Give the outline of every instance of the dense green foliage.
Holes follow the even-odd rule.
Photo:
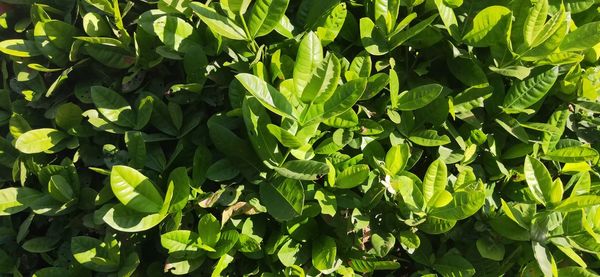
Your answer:
[[[593,276],[600,270],[600,101],[600,0],[228,0],[195,2],[183,0],[0,0],[0,274],[19,276],[159,276],[165,274],[211,276]]]

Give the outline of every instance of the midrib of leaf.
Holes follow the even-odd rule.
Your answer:
[[[528,80],[521,81],[512,87],[516,88],[514,90],[510,89],[506,95],[509,96],[514,93],[511,92],[515,91],[520,92],[513,98],[511,102],[505,103],[504,102],[504,106],[510,108],[516,108],[512,106],[519,102],[523,99],[529,100],[526,102],[532,102],[525,106],[518,106],[518,108],[526,108],[532,105],[541,99],[549,90],[552,86],[556,80],[556,77],[552,78],[552,81],[548,82],[546,81],[546,77],[550,74],[556,73],[557,75],[558,68],[554,68],[549,71],[543,73]],[[542,95],[538,97],[529,92],[543,91],[541,90],[546,90],[540,94]],[[547,84],[549,89],[543,89]]]
[[[258,9],[258,10],[256,14],[260,14],[258,12],[262,12],[265,16],[261,17],[252,17],[249,19],[258,18],[259,22],[255,30],[252,30],[250,37],[254,38],[259,32],[263,25],[268,15],[270,5],[268,4],[272,4],[274,0],[258,0],[254,6],[252,12],[253,15],[254,13],[254,9]],[[266,2],[269,1],[269,3]]]

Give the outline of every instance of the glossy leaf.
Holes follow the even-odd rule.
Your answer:
[[[152,182],[146,177],[135,169],[125,166],[114,166],[111,171],[110,180],[112,190],[119,201],[128,208],[144,213],[156,213],[161,210],[163,203],[163,198]]]
[[[303,110],[302,114],[299,117],[299,121],[302,126],[341,114],[348,110],[358,101],[365,91],[367,82],[365,78],[360,78],[348,82],[338,87],[337,88],[331,97],[322,103],[313,103]]]
[[[450,138],[446,135],[438,135],[435,130],[419,130],[411,133],[408,139],[418,145],[429,147],[444,145],[450,143]]]
[[[435,84],[430,84],[417,87],[399,94],[397,100],[393,105],[396,108],[403,111],[409,111],[419,109],[425,106],[430,103],[438,97],[442,91],[442,86]]]
[[[33,189],[25,187],[10,187],[6,188],[0,189],[0,216],[5,216],[14,214],[22,211],[28,208],[28,205],[41,195],[41,193]]]
[[[293,118],[293,108],[288,98],[276,89],[264,81],[253,75],[244,73],[236,75],[236,78],[244,87],[249,92],[255,97],[268,109],[275,113],[285,117],[289,117]]]
[[[600,22],[590,22],[592,23],[585,24],[579,27],[566,35],[563,40],[559,47],[561,51],[581,51],[586,50],[592,47],[600,42]]]
[[[128,208],[122,204],[117,204],[109,208],[106,213],[102,216],[102,220],[111,227],[118,231],[127,232],[141,232],[152,228],[159,224],[166,216],[166,214],[154,213],[150,214],[138,212],[132,209]]]
[[[581,146],[571,146],[554,150],[547,153],[544,157],[556,161],[566,163],[570,163],[590,161],[596,160],[599,156],[597,151],[592,148]]]
[[[540,203],[545,204],[549,202],[551,198],[552,179],[547,169],[541,162],[536,159],[526,156],[524,166],[524,170],[527,186],[528,184],[529,189],[536,200]]]
[[[95,86],[91,88],[91,96],[94,103],[100,113],[109,121],[123,127],[133,127],[135,124],[135,114],[131,107],[123,97],[113,90],[99,86]]]
[[[463,38],[464,41],[471,45],[479,47],[491,46],[495,44],[504,44],[508,36],[508,30],[510,29],[511,17],[511,12],[508,8],[501,6],[490,6],[479,12],[473,19],[472,27],[468,31]]]
[[[248,22],[249,36],[253,38],[266,35],[274,29],[284,14],[289,3],[289,0],[257,0],[254,4],[250,12]]]
[[[435,199],[443,191],[444,191],[447,184],[447,168],[443,161],[438,159],[429,165],[427,170],[423,179],[423,185],[422,189],[423,195],[425,201],[428,205],[434,203],[429,203],[430,199]]]
[[[262,200],[266,206],[269,213],[278,220],[282,221],[286,221],[298,216],[301,215],[304,204],[304,189],[301,182],[297,180],[280,178],[271,182],[261,184],[260,191],[260,195]]]
[[[523,30],[524,34],[523,35],[525,42],[528,46],[532,45],[537,36],[539,35],[546,21],[549,6],[547,0],[543,0],[541,1],[537,1],[534,6],[530,11],[527,17],[525,25]]]
[[[304,103],[312,103],[310,102],[320,103],[330,98],[337,87],[341,71],[341,66],[339,60],[333,55],[331,55],[320,63],[304,89],[301,93],[300,98]]]
[[[239,26],[233,21],[225,16],[219,14],[213,9],[203,4],[196,2],[190,3],[190,7],[193,11],[199,15],[203,22],[209,26],[214,32],[227,38],[235,40],[246,40],[247,36],[243,29]]]
[[[346,169],[336,176],[335,183],[334,187],[339,188],[352,188],[362,184],[367,179],[370,170],[368,166],[369,165],[362,164],[358,165],[354,165]]]
[[[503,106],[513,108],[527,108],[534,104],[544,97],[547,94],[554,84],[558,76],[558,68],[552,68],[547,71],[524,80],[516,82],[508,91],[503,103]]]
[[[21,152],[27,154],[31,154],[43,152],[51,149],[59,144],[63,140],[68,136],[59,130],[48,128],[43,128],[41,129],[36,129],[28,131],[19,136],[15,143],[15,148]]]
[[[307,33],[299,44],[296,58],[296,62],[294,66],[293,73],[294,87],[297,95],[301,95],[309,82],[313,73],[317,69],[323,58],[323,52],[320,40],[314,32]]]
[[[312,249],[312,263],[314,267],[321,271],[326,271],[333,268],[336,262],[337,248],[335,241],[333,238],[326,236],[321,236],[320,238],[313,242]]]
[[[293,160],[285,163],[280,167],[275,168],[276,172],[285,177],[300,180],[315,180],[323,175],[327,174],[328,168],[325,163],[309,160]]]
[[[35,45],[33,41],[18,39],[11,39],[7,40],[0,41],[0,52],[9,55],[17,57],[32,57],[37,56],[41,54]]]

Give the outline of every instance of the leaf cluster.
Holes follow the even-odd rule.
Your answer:
[[[600,251],[600,2],[596,0],[235,0],[205,1],[177,0],[0,0],[0,274],[19,276],[293,276],[598,276]]]

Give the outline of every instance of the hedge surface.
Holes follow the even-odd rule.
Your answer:
[[[189,274],[195,276],[595,276],[600,267],[600,172],[598,167],[600,143],[600,0],[255,0],[194,1],[186,0],[0,0],[0,276],[152,276]]]

